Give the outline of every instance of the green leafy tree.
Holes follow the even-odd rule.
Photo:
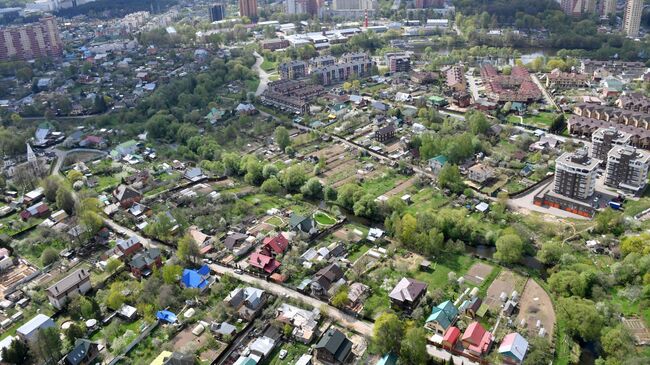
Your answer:
[[[522,257],[524,249],[524,243],[518,235],[514,234],[507,234],[502,236],[497,239],[496,244],[496,252],[494,256],[497,260],[507,263],[514,263],[519,261]]]
[[[461,193],[465,188],[462,177],[459,170],[458,166],[447,163],[442,168],[439,172],[437,178],[438,186],[443,189],[448,189],[456,193]]]
[[[287,191],[293,193],[298,192],[301,186],[306,182],[307,178],[305,171],[301,165],[293,165],[283,171],[281,175],[281,180],[282,184]]]
[[[631,355],[635,354],[636,350],[634,344],[634,340],[627,329],[620,325],[603,329],[601,339],[601,345],[608,358],[619,359],[624,359]]]
[[[60,338],[58,329],[54,327],[44,329],[40,329],[37,334],[33,346],[35,354],[43,363],[50,365],[55,365],[61,357],[62,346],[62,342]]]
[[[275,130],[274,135],[275,141],[278,145],[283,152],[291,143],[290,136],[288,130],[283,126],[278,126]]]
[[[106,271],[111,274],[115,272],[122,264],[118,259],[109,259],[106,265]]]
[[[543,263],[547,265],[554,265],[558,263],[564,251],[561,244],[553,241],[549,241],[542,244],[541,249],[537,253],[537,258]]]
[[[177,283],[183,272],[182,266],[170,264],[172,265],[165,265],[162,269],[162,277],[165,284],[172,284]]]
[[[186,234],[178,241],[177,256],[184,262],[193,264],[197,264],[201,256],[199,247],[190,234]]]
[[[338,195],[337,190],[330,186],[327,186],[324,191],[325,199],[329,201],[336,201]]]
[[[428,356],[426,349],[427,342],[426,339],[426,332],[423,328],[417,327],[412,327],[407,330],[401,342],[401,347],[400,358],[404,363],[416,365],[423,365],[427,364]]]
[[[369,218],[373,218],[377,213],[378,208],[373,195],[368,194],[364,195],[354,203],[353,208],[354,214],[357,216]]]
[[[471,133],[475,135],[481,134],[485,134],[490,127],[490,124],[486,116],[482,113],[478,112],[474,112],[467,116],[466,115]]]
[[[29,364],[31,361],[31,355],[29,346],[26,343],[19,339],[15,338],[8,347],[2,349],[2,361],[12,365],[18,365]]]
[[[59,257],[58,253],[54,248],[48,247],[41,253],[41,257],[40,257],[42,265],[46,266],[50,265],[57,261],[58,261]]]
[[[68,180],[72,183],[83,180],[84,175],[79,171],[74,169],[73,169],[69,171],[66,176]]]
[[[566,324],[566,331],[575,339],[579,339],[583,341],[592,341],[598,339],[602,328],[604,320],[596,308],[595,304],[591,300],[574,297],[568,298],[559,298],[557,308],[558,317]]]
[[[346,285],[341,285],[332,299],[332,305],[338,308],[344,308],[348,303],[349,287]]]
[[[323,191],[323,186],[319,179],[314,177],[310,179],[302,186],[300,190],[303,195],[308,198],[321,198]]]
[[[273,176],[277,176],[279,172],[278,167],[273,164],[267,164],[263,166],[262,175],[264,179],[268,179]]]
[[[66,339],[71,346],[73,346],[76,340],[84,338],[86,334],[84,330],[81,326],[76,323],[72,323],[65,332],[65,335]]]
[[[46,177],[43,181],[42,185],[43,189],[43,193],[46,200],[50,202],[55,202],[56,198],[57,192],[61,184],[61,180],[57,175],[53,175]]]
[[[264,181],[264,182],[261,186],[261,190],[266,193],[269,194],[276,194],[281,191],[282,187],[279,181],[276,177],[270,177],[268,180]]]
[[[535,337],[530,340],[529,352],[526,354],[525,363],[527,365],[547,365],[552,362],[553,356],[553,352],[547,339],[539,337]]]
[[[64,210],[67,214],[72,215],[75,213],[75,206],[76,204],[74,196],[72,192],[69,188],[62,184],[57,191],[56,196],[56,203],[58,207]]]
[[[384,354],[392,352],[395,353],[400,353],[401,343],[400,342],[404,333],[404,323],[399,319],[395,313],[389,312],[384,312],[378,316],[375,322],[373,330],[372,344],[376,348],[377,352]]]

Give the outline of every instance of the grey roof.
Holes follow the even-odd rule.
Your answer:
[[[43,329],[56,326],[53,321],[50,317],[43,314],[37,314],[37,315],[17,329],[16,332],[21,335],[28,337],[36,330]]]
[[[89,340],[85,339],[77,339],[75,343],[75,347],[66,355],[65,360],[66,364],[73,365],[78,365],[84,362],[91,348],[94,344]]]
[[[140,242],[139,238],[136,236],[132,236],[125,240],[121,239],[117,241],[116,245],[124,251],[128,250],[130,248]]]
[[[395,286],[389,295],[390,298],[396,300],[400,302],[412,302],[416,300],[423,291],[426,291],[428,285],[413,279],[407,278],[402,278],[399,283]]]
[[[47,289],[48,293],[54,296],[58,294],[66,291],[84,281],[90,277],[90,273],[86,269],[82,268],[77,270],[71,274],[62,279]]]
[[[224,244],[228,249],[232,250],[236,247],[239,242],[244,240],[249,237],[248,236],[248,235],[240,233],[234,233],[232,234],[227,236],[225,240],[224,239]]]
[[[315,348],[320,351],[324,350],[332,354],[336,360],[342,363],[349,357],[352,347],[352,343],[343,333],[336,329],[331,328],[320,339]]]

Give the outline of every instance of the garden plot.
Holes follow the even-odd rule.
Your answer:
[[[392,189],[384,194],[385,196],[389,198],[391,197],[399,194],[406,190],[412,186],[413,186],[416,180],[416,177],[414,176],[400,183]]]
[[[523,318],[526,322],[528,331],[530,336],[537,335],[539,330],[536,326],[538,319],[541,325],[546,331],[548,338],[552,338],[556,321],[556,316],[551,299],[547,292],[533,279],[528,279],[520,299],[520,304],[519,313],[517,319],[517,325]]]
[[[334,237],[340,240],[344,241],[357,242],[361,241],[364,237],[363,232],[362,232],[355,228],[350,226],[346,226],[339,229],[333,233]]]
[[[382,171],[376,169],[374,170],[369,172],[361,176],[358,176],[355,169],[352,171],[352,175],[345,178],[334,183],[332,187],[337,188],[347,183],[353,183],[357,181],[355,180],[361,177],[365,180],[367,181],[367,180],[380,174],[381,172]]]
[[[483,283],[485,279],[489,276],[493,269],[493,267],[489,265],[484,263],[478,262],[473,265],[464,276],[465,281],[472,284],[479,286]]]
[[[650,332],[641,318],[632,317],[634,318],[625,318],[622,320],[624,328],[627,328],[635,340],[636,344],[640,346],[650,344]]]
[[[488,289],[484,303],[488,305],[493,313],[500,313],[502,302],[500,298],[501,293],[505,293],[509,297],[514,290],[520,292],[524,286],[526,279],[515,273],[509,270],[504,269],[500,273],[498,277],[494,280]]]
[[[0,296],[4,298],[6,290],[10,288],[21,280],[22,280],[32,275],[37,272],[37,269],[20,261],[18,265],[14,266],[5,272],[0,275]]]

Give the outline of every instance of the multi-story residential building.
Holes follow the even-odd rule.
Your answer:
[[[643,0],[627,0],[624,14],[623,23],[623,29],[628,37],[636,37],[639,35],[639,31],[644,2]]]
[[[269,83],[268,88],[261,96],[260,99],[264,104],[294,113],[300,114],[308,112],[309,101],[325,93],[323,87],[319,85],[309,85],[303,81],[285,80],[280,80]]]
[[[456,65],[451,67],[445,71],[446,80],[446,84],[448,88],[455,92],[465,92],[467,89],[467,84],[464,73],[464,69],[462,65]]]
[[[384,56],[386,64],[388,65],[390,73],[401,72],[409,72],[411,69],[410,53],[406,52],[395,52],[393,53],[388,53]]]
[[[311,16],[317,16],[319,13],[320,5],[318,0],[287,0],[285,9],[288,14],[308,14]]]
[[[580,16],[584,14],[590,13],[594,13],[596,9],[596,0],[561,0],[560,5],[565,14],[572,16]]]
[[[415,3],[415,7],[416,9],[435,8],[442,8],[444,5],[444,0],[416,0]]]
[[[332,3],[330,13],[333,15],[342,17],[347,18],[356,18],[364,16],[367,14],[372,17],[375,11],[375,10],[379,8],[377,0],[333,0]]]
[[[587,104],[579,104],[574,107],[574,115],[569,118],[567,122],[569,133],[581,136],[590,136],[600,128],[606,128],[613,127],[621,131],[631,135],[630,144],[636,147],[646,149],[650,148],[650,114],[646,113],[606,106]]]
[[[249,18],[252,19],[256,19],[257,17],[257,0],[239,0],[239,2],[240,16],[244,17],[244,16]]]
[[[620,108],[637,112],[648,113],[650,114],[650,99],[638,94],[633,94],[631,95],[626,95],[622,96],[616,101],[616,105]]]
[[[210,21],[214,22],[215,21],[219,21],[224,19],[226,15],[225,11],[225,7],[224,4],[218,3],[216,4],[215,4],[209,8]]]
[[[480,71],[489,99],[495,102],[521,102],[526,103],[533,102],[541,98],[542,94],[538,87],[532,80],[528,71],[523,67],[517,66],[513,67],[510,75],[500,74],[490,63],[482,66]]]
[[[323,67],[333,65],[336,63],[336,58],[330,55],[323,55],[325,56],[320,56],[313,58],[309,60],[309,66],[310,70],[314,70]]]
[[[601,128],[592,134],[591,156],[603,162],[603,163],[607,161],[608,154],[611,149],[616,146],[621,146],[629,144],[631,135],[620,131],[615,128]]]
[[[550,89],[556,89],[577,88],[584,87],[588,85],[588,81],[589,79],[588,75],[584,74],[569,72],[563,72],[558,69],[554,69],[549,73],[545,76],[546,80],[545,86]]]
[[[616,13],[616,4],[617,4],[616,0],[602,0],[600,3],[600,7],[599,11],[601,16],[606,17]]]
[[[91,290],[90,273],[85,269],[79,269],[62,279],[47,289],[48,300],[55,308],[59,309],[63,308],[68,301],[70,297],[84,294]]]
[[[294,80],[302,78],[307,76],[308,67],[306,61],[292,61],[288,62],[284,62],[279,65],[280,76],[282,80]]]
[[[63,44],[60,37],[55,18],[51,16],[41,18],[38,22],[28,24],[5,27],[0,30],[0,60],[5,60],[18,59],[25,60],[43,57],[57,57],[61,56],[63,49]]]
[[[555,193],[572,199],[584,201],[590,198],[595,191],[596,173],[600,160],[590,157],[585,149],[581,149],[572,153],[570,152],[565,153],[556,160],[554,184],[553,190]]]
[[[638,194],[642,192],[646,186],[649,167],[650,167],[650,154],[646,151],[640,150],[628,145],[623,146],[616,146],[610,150],[607,156],[607,161],[605,185],[628,192]]]
[[[289,42],[288,41],[284,39],[276,38],[277,39],[273,39],[262,41],[261,44],[263,49],[271,50],[272,51],[279,49],[287,48],[289,46]]]
[[[330,85],[335,83],[344,82],[353,76],[360,77],[365,77],[371,75],[373,66],[373,62],[367,54],[355,54],[353,55],[345,55],[338,61],[340,62],[331,65],[317,68],[311,70],[311,75],[314,75],[320,85]]]
[[[646,72],[647,68],[643,62],[612,61],[613,60],[603,61],[586,59],[581,61],[580,72],[592,75],[597,71],[604,70],[614,76],[620,76],[624,78],[639,78]]]

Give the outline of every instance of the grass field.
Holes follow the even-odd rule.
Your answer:
[[[472,257],[464,255],[454,255],[456,256],[442,257],[433,263],[431,270],[427,272],[423,271],[418,272],[415,276],[415,279],[428,283],[430,288],[444,287],[448,282],[448,275],[451,271],[455,272],[457,277],[461,277],[475,261]]]
[[[277,67],[278,62],[273,62],[266,59],[265,58],[260,67],[266,72],[275,71]]]
[[[557,115],[558,114],[546,112],[542,112],[537,115],[528,115],[523,117],[523,123],[519,116],[511,115],[507,117],[508,122],[513,123],[521,123],[543,129],[548,129]]]
[[[350,262],[354,262],[358,259],[370,249],[370,246],[369,246],[365,244],[361,245],[358,245],[354,247],[354,251],[351,251],[350,255],[347,257]]]
[[[314,218],[318,224],[325,225],[332,225],[337,222],[336,221],[336,220],[327,214],[323,212],[319,211],[314,214]]]

